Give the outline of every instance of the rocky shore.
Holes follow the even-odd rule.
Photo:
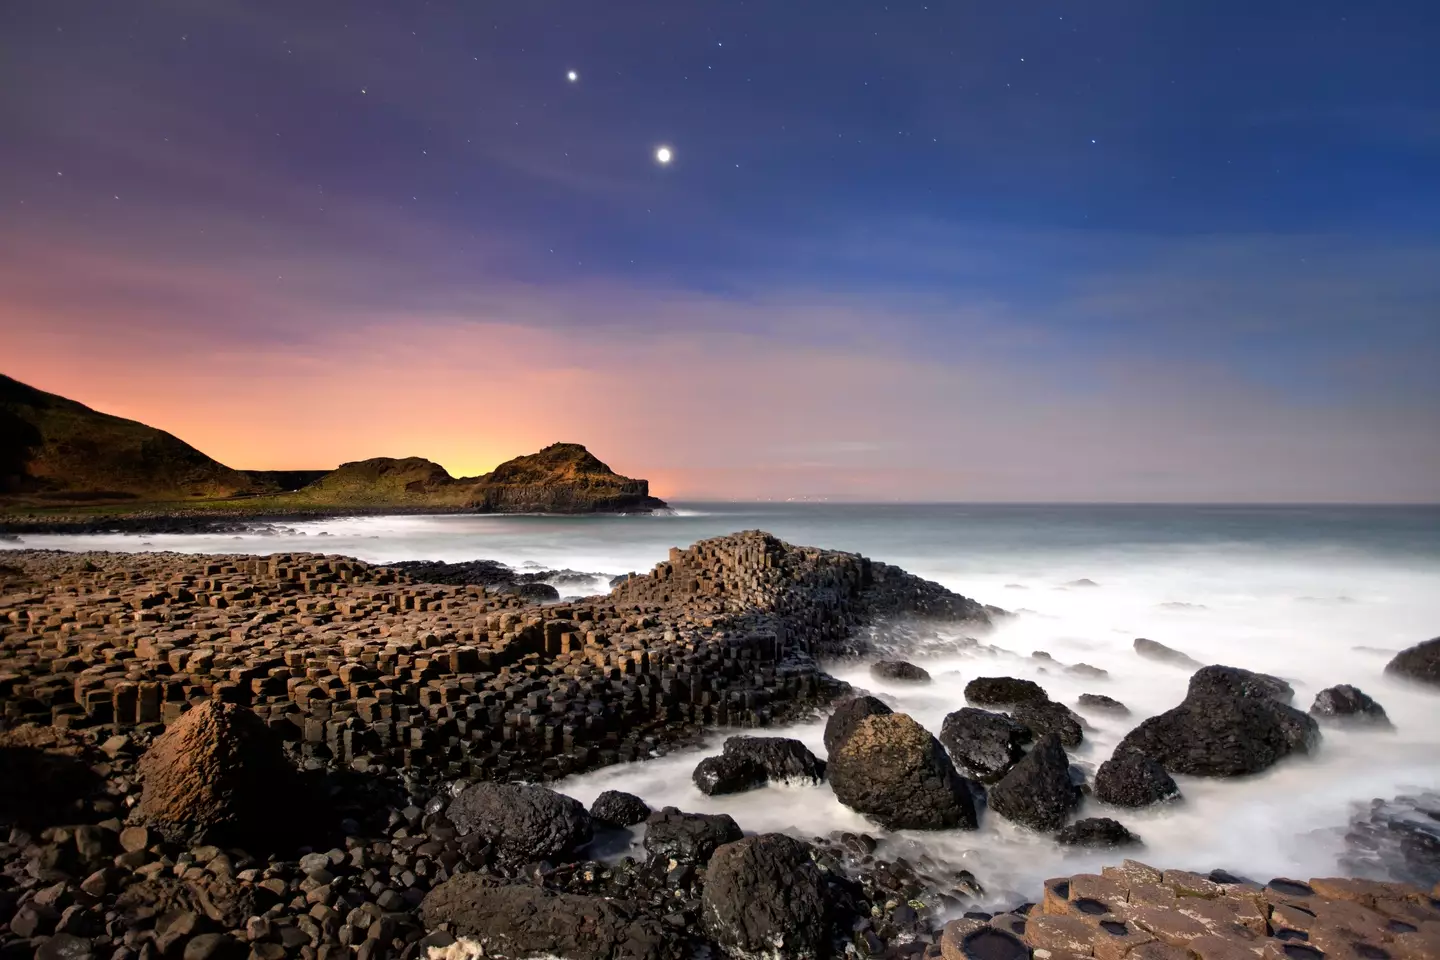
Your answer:
[[[1322,722],[1377,723],[1384,711],[1356,688],[1333,687],[1303,714],[1281,680],[1222,666],[1196,670],[1184,704],[1140,724],[1088,783],[1065,754],[1084,732],[1082,718],[1029,681],[977,677],[938,735],[824,674],[817,661],[858,651],[876,623],[936,621],[980,633],[1002,612],[856,554],[794,547],[756,530],[701,542],[597,598],[541,603],[476,567],[427,584],[423,565],[405,571],[314,553],[265,557],[0,552],[0,865],[0,957],[480,957],[608,958],[853,956],[1176,960],[1246,958],[1405,960],[1440,956],[1440,891],[1372,880],[1266,880],[1160,871],[1129,860],[1099,875],[1058,879],[1001,915],[977,911],[984,880],[926,858],[878,859],[875,839],[858,833],[811,838],[745,833],[731,817],[651,809],[642,798],[610,791],[586,807],[540,784],[583,770],[658,755],[714,726],[751,728],[694,771],[701,790],[728,793],[779,781],[827,782],[842,801],[884,828],[966,829],[997,815],[1071,843],[1120,848],[1136,838],[1115,820],[1076,818],[1087,793],[1128,808],[1169,801],[1177,792],[1171,772],[1225,777],[1316,747]],[[759,729],[828,708],[827,758]],[[1397,667],[1421,683],[1440,650],[1423,644]],[[885,661],[876,670],[903,682],[926,683],[923,669]],[[1376,807],[1377,837],[1396,810]]]

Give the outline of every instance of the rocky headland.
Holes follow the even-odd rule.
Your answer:
[[[578,443],[558,443],[510,460],[481,476],[455,478],[437,463],[421,458],[376,458],[343,464],[333,470],[235,471],[170,434],[141,423],[106,414],[0,375],[0,533],[133,531],[165,532],[227,529],[258,520],[311,518],[376,513],[646,513],[668,508],[664,501],[650,495],[648,481],[619,475]]]
[[[937,735],[826,675],[820,661],[859,652],[877,623],[940,623],[978,634],[1003,612],[857,554],[795,547],[753,530],[696,544],[595,598],[540,603],[480,566],[396,569],[323,555],[208,556],[10,551],[0,554],[0,843],[0,955],[56,958],[507,957],[625,958],[842,956],[1182,960],[1361,958],[1411,960],[1440,956],[1440,906],[1426,887],[1382,880],[1270,879],[1163,871],[1129,859],[1100,874],[1059,878],[999,913],[979,910],[984,880],[927,858],[882,860],[871,836],[748,835],[731,817],[652,808],[642,798],[609,791],[586,807],[542,785],[571,773],[663,753],[714,726],[748,729],[695,769],[705,792],[761,789],[770,782],[828,783],[840,800],[885,828],[962,831],[996,815],[1064,842],[1121,849],[1141,841],[1116,820],[1085,815],[1090,796],[1122,810],[1172,801],[1179,792],[1171,774],[1231,777],[1319,747],[1322,726],[1343,722],[1378,729],[1383,709],[1354,686],[1332,688],[1302,713],[1284,680],[1220,665],[1196,670],[1183,703],[1138,725],[1088,783],[1065,753],[1085,733],[1082,719],[1031,681],[977,676]],[[1418,884],[1440,860],[1425,853],[1425,796],[1380,803],[1353,830],[1370,857],[1355,860],[1356,872],[1394,874],[1397,855]],[[825,759],[762,728],[828,710]],[[1395,670],[1427,683],[1440,643],[1398,656]],[[925,671],[892,659],[880,671],[898,682],[926,683]],[[595,859],[618,844],[629,856]]]

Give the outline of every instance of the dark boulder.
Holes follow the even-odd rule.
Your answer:
[[[1440,687],[1440,637],[1420,643],[1400,652],[1387,665],[1384,671],[1388,674],[1436,687]]]
[[[1094,782],[1094,793],[1097,799],[1105,803],[1128,808],[1136,808],[1180,798],[1180,791],[1172,777],[1159,762],[1133,749],[1118,750],[1098,768]]]
[[[808,960],[829,956],[828,889],[823,875],[813,861],[808,845],[783,834],[765,834],[722,845],[709,862],[702,900],[703,922],[706,933],[729,954],[738,958],[778,956]]]
[[[300,793],[297,771],[287,761],[280,738],[249,708],[211,700],[185,713],[159,736],[140,759],[139,772],[144,787],[138,810],[139,818],[171,836],[203,834],[208,842],[220,841],[267,847],[279,841],[276,823],[274,797]]]
[[[841,802],[890,829],[914,829],[975,828],[977,820],[970,784],[956,772],[943,746],[919,724],[904,713],[865,717],[832,757],[828,770],[834,794]]]
[[[1287,704],[1293,700],[1294,691],[1289,683],[1275,676],[1223,665],[1212,665],[1201,668],[1193,674],[1189,683],[1188,696],[1222,695],[1235,697],[1268,699]]]
[[[1041,738],[1032,749],[1003,779],[990,790],[989,799],[990,808],[1005,818],[1042,832],[1052,832],[1060,829],[1081,800],[1081,792],[1071,779],[1068,759],[1058,736],[1052,733]]]
[[[1049,699],[1044,689],[1032,681],[1007,677],[981,677],[968,682],[963,693],[969,703],[992,706],[1005,706],[1032,701],[1045,701]]]
[[[833,756],[840,742],[844,740],[865,717],[876,715],[886,715],[893,712],[889,706],[872,696],[859,696],[838,702],[828,720],[823,735],[823,739],[828,755]]]
[[[1115,699],[1105,695],[1085,693],[1080,695],[1077,701],[1077,706],[1086,709],[1120,715],[1129,715],[1130,711],[1126,705]]]
[[[1136,638],[1133,645],[1136,653],[1145,658],[1175,666],[1193,669],[1201,666],[1200,662],[1179,651],[1158,642],[1144,638]]]
[[[873,677],[880,680],[925,683],[931,682],[931,677],[926,670],[908,662],[895,660],[882,660],[871,665],[870,672]]]
[[[1057,834],[1056,841],[1064,845],[1097,848],[1116,848],[1142,845],[1141,839],[1117,821],[1109,818],[1085,818],[1068,825]]]
[[[824,780],[826,763],[818,758],[799,740],[777,737],[731,736],[724,744],[724,755],[747,758],[760,767],[771,782],[816,784]]]
[[[591,805],[590,814],[593,820],[608,826],[627,827],[643,822],[652,812],[645,802],[632,794],[614,790],[608,790],[601,793]]]
[[[515,884],[501,885],[480,873],[463,873],[441,883],[425,896],[420,909],[426,927],[434,928],[447,923],[453,934],[481,941],[489,953],[507,956],[559,956],[571,960],[679,960],[692,955],[693,948],[639,903],[617,899],[561,893],[535,886]]]
[[[738,793],[764,786],[768,780],[764,768],[746,755],[723,754],[702,759],[693,770],[692,779],[698,789],[708,796]]]
[[[1036,738],[1048,733],[1056,733],[1065,747],[1070,748],[1078,747],[1082,743],[1084,722],[1065,705],[1048,700],[1023,702],[1015,705],[1012,711],[1013,719],[1030,730]]]
[[[646,822],[645,849],[652,858],[704,865],[721,845],[741,839],[742,832],[732,817],[726,814],[713,815],[684,813],[672,806],[651,814]]]
[[[1322,722],[1377,728],[1394,728],[1382,706],[1362,691],[1352,685],[1339,685],[1320,691],[1308,713]]]
[[[481,782],[466,787],[447,807],[445,814],[460,834],[481,836],[491,843],[500,862],[512,866],[566,855],[588,842],[593,834],[590,815],[578,801],[543,787]]]
[[[976,708],[967,707],[946,715],[938,738],[948,751],[955,766],[964,775],[985,783],[997,782],[1024,754],[1024,745],[1033,738],[1030,729],[1005,715]]]
[[[1292,753],[1308,753],[1320,742],[1317,722],[1308,715],[1267,697],[1201,696],[1190,695],[1180,706],[1146,720],[1129,733],[1116,748],[1116,755],[1132,748],[1152,758],[1173,773],[1218,777],[1236,776],[1261,772]]]

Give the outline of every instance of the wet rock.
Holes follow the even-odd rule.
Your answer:
[[[709,796],[739,793],[765,786],[767,782],[766,770],[748,756],[737,754],[723,754],[702,759],[692,772],[692,781],[701,792]]]
[[[263,847],[276,843],[279,824],[274,814],[275,796],[299,792],[296,772],[286,759],[280,739],[248,708],[212,700],[193,708],[168,727],[147,750],[138,765],[144,789],[137,809],[141,818],[173,834],[203,831],[208,838]]]
[[[836,796],[841,802],[890,829],[914,829],[975,828],[977,821],[970,786],[955,770],[943,746],[918,723],[905,714],[867,716],[841,744],[829,766],[829,777]]]
[[[1399,880],[1428,888],[1440,884],[1440,793],[1426,792],[1374,800],[1362,807],[1358,806],[1351,818],[1345,841],[1346,849],[1340,860],[1342,868],[1355,876],[1380,880]]]
[[[493,844],[498,861],[512,866],[569,854],[592,838],[590,816],[578,801],[543,787],[480,782],[470,785],[451,801],[445,815],[461,835],[478,835]]]
[[[865,717],[876,715],[886,715],[892,713],[891,708],[873,696],[858,696],[838,702],[827,722],[823,736],[823,741],[829,756],[833,756],[840,742],[844,740]]]
[[[926,670],[906,661],[892,660],[882,660],[871,665],[870,674],[878,680],[924,683],[931,683],[931,677]]]
[[[783,834],[762,834],[722,845],[709,862],[702,900],[704,930],[726,953],[738,958],[776,955],[801,960],[829,956],[828,894],[825,879],[813,861],[808,845]]]
[[[985,706],[1007,706],[1025,702],[1048,701],[1049,697],[1042,687],[1032,681],[1007,677],[980,677],[969,682],[964,689],[964,697],[968,702]]]
[[[1289,683],[1278,677],[1234,667],[1219,665],[1212,665],[1201,668],[1192,675],[1188,691],[1189,696],[1217,695],[1248,698],[1269,699],[1288,704],[1293,700],[1294,691]]]
[[[1047,699],[1043,701],[1029,701],[1016,704],[1012,711],[1014,719],[1032,732],[1036,738],[1052,732],[1058,735],[1063,745],[1068,748],[1078,747],[1083,739],[1083,721],[1066,706]]]
[[[1076,704],[1081,708],[1118,715],[1129,715],[1131,711],[1125,704],[1109,696],[1089,693],[1080,694]]]
[[[1113,756],[1101,764],[1095,776],[1094,793],[1096,798],[1105,803],[1130,808],[1137,808],[1180,798],[1180,791],[1174,780],[1160,763],[1136,750],[1117,748]]]
[[[1390,675],[1400,677],[1434,687],[1440,687],[1440,636],[1405,649],[1396,656],[1386,665],[1385,672]]]
[[[469,873],[450,878],[427,893],[420,907],[425,924],[433,928],[447,923],[454,934],[483,943],[486,953],[507,956],[559,956],[571,960],[679,960],[692,952],[682,936],[678,936],[637,902],[563,893],[528,885],[499,885],[481,874]]]
[[[938,739],[944,745],[957,769],[964,775],[985,783],[995,783],[1024,756],[1024,747],[1032,738],[1031,729],[1003,714],[967,707],[946,715]]]
[[[1320,691],[1308,713],[1321,721],[1330,723],[1381,728],[1394,728],[1382,706],[1358,688],[1350,685],[1339,685]]]
[[[1200,662],[1179,651],[1158,642],[1144,638],[1136,638],[1133,645],[1135,652],[1141,656],[1154,661],[1191,669],[1202,667]]]
[[[946,960],[1029,960],[1032,951],[1023,941],[1008,931],[973,920],[958,920],[947,924],[941,939],[941,956]],[[1024,928],[1023,919],[1020,928]]]
[[[726,814],[718,815],[685,813],[672,806],[651,814],[646,822],[645,849],[650,856],[655,859],[702,865],[709,861],[715,850],[722,845],[740,839],[743,834],[733,818]]]
[[[622,791],[608,790],[601,793],[591,805],[590,814],[593,820],[608,825],[619,827],[627,827],[643,822],[650,815],[651,811],[647,804],[638,797]]]
[[[1109,818],[1086,818],[1078,820],[1062,829],[1056,836],[1057,842],[1065,845],[1095,848],[1115,848],[1142,845],[1140,838],[1117,821]]]
[[[1172,773],[1218,777],[1235,776],[1261,772],[1292,753],[1308,753],[1319,743],[1319,730],[1314,718],[1268,697],[1190,696],[1179,706],[1147,720],[1130,732],[1115,749],[1117,754],[1129,748],[1151,757]]]
[[[1081,793],[1071,780],[1068,759],[1057,734],[1051,733],[1042,737],[1031,750],[989,793],[989,807],[1005,818],[1043,832],[1052,832],[1060,829],[1080,802]]]
[[[724,755],[747,758],[762,769],[771,782],[813,784],[821,782],[825,776],[825,762],[818,759],[800,740],[778,737],[731,736],[724,744]]]

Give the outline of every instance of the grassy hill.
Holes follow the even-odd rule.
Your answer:
[[[257,491],[257,484],[251,478],[218,462],[173,435],[138,422],[98,412],[75,401],[31,387],[0,374],[0,495],[9,499],[43,503],[143,500],[186,500],[231,497]]]
[[[484,476],[456,479],[437,463],[421,458],[377,458],[347,463],[332,471],[239,471],[227,467],[164,431],[98,411],[0,375],[0,512],[11,515],[11,529],[31,524],[97,524],[108,518],[306,515],[432,510],[489,513],[558,513],[645,512],[667,506],[649,495],[648,481],[621,476],[579,444],[561,442],[506,462]]]

